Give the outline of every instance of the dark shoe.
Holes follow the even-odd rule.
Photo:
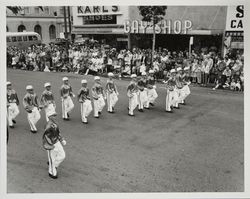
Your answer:
[[[13,128],[14,128],[14,125],[8,127]]]
[[[38,132],[36,131],[30,130],[30,132],[34,134]]]
[[[152,103],[148,103],[152,106],[154,106],[154,104]]]
[[[181,103],[181,105],[186,105],[185,101],[184,103]]]
[[[67,121],[71,120],[68,118],[63,118],[63,120]]]
[[[143,109],[138,109],[139,112],[144,112]]]
[[[57,179],[58,177],[59,176],[54,176],[49,173],[49,177],[54,178],[52,179]]]
[[[100,116],[96,116],[94,117],[98,119],[99,117]]]
[[[173,111],[165,111],[168,113],[173,113]]]
[[[101,112],[98,112],[99,115],[101,115]]]
[[[88,122],[81,122],[84,124],[88,124]]]
[[[151,109],[148,107],[143,107],[146,109]]]
[[[12,122],[15,124],[16,124],[16,122],[13,118]]]
[[[181,109],[178,107],[173,107],[173,108],[177,109]]]
[[[127,114],[130,116],[134,117],[136,115]]]

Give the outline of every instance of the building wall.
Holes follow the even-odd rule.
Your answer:
[[[18,13],[17,15],[13,14],[10,10],[6,9],[7,15],[7,28],[9,32],[16,32],[18,31],[18,27],[19,25],[23,25],[26,27],[26,31],[34,31],[34,27],[37,25],[41,25],[42,35],[42,42],[44,43],[48,43],[52,41],[54,41],[54,39],[50,39],[49,30],[50,25],[54,25],[56,29],[56,35],[57,39],[60,35],[60,32],[64,32],[64,24],[63,11],[63,7],[60,7],[53,6],[49,7],[43,7],[43,11],[39,9],[37,8],[39,7],[23,7],[23,10]],[[55,11],[57,15],[56,17],[55,15]]]

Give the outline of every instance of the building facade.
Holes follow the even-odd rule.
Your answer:
[[[7,24],[6,31],[9,32],[16,32],[29,31],[36,32],[40,34],[42,39],[42,42],[45,43],[53,42],[55,39],[60,37],[60,33],[64,33],[64,10],[62,6],[61,7],[51,6],[44,6],[42,11],[39,7],[30,7],[26,6],[28,7],[22,7],[22,9],[17,15],[13,14],[10,10],[6,10],[7,21],[6,26]]]
[[[224,51],[224,43],[227,20],[227,14],[228,6],[168,6],[163,21],[156,26],[156,48],[158,47],[167,48],[173,50],[184,50],[189,48],[190,37],[193,37],[193,42],[192,49],[197,49],[214,47],[219,51]],[[73,22],[73,29],[72,33],[86,37],[91,37],[97,40],[101,40],[106,43],[116,47],[127,48],[139,47],[144,48],[150,48],[152,44],[152,24],[143,22],[137,6],[80,6],[72,8]]]

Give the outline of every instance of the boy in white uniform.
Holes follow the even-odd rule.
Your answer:
[[[87,87],[87,80],[83,79],[81,82],[82,86],[78,93],[78,101],[80,102],[81,106],[81,115],[82,121],[85,125],[86,124],[88,123],[87,118],[91,112],[92,110],[92,105],[90,100],[89,89]]]
[[[37,133],[36,123],[38,122],[41,116],[40,115],[40,111],[38,102],[38,98],[36,94],[34,93],[33,86],[31,85],[27,85],[26,88],[27,92],[23,99],[23,105],[25,109],[27,112],[27,116],[29,124],[31,129],[30,131],[33,133]]]
[[[139,88],[138,97],[138,110],[139,112],[143,112],[143,108],[149,109],[149,107],[147,92],[147,79],[146,72],[142,72],[142,76],[140,80],[137,82],[138,90]]]
[[[114,74],[110,72],[111,73],[108,73],[109,80],[108,78],[106,86],[107,100],[108,112],[110,113],[114,113],[114,108],[118,100],[118,96],[119,94],[116,86],[113,79]]]
[[[99,116],[105,105],[105,100],[106,98],[105,93],[100,81],[100,77],[99,76],[95,76],[94,79],[95,82],[93,87],[92,88],[92,92],[94,108],[94,116],[95,118],[99,118]]]
[[[60,131],[58,125],[56,121],[56,113],[52,111],[49,111],[48,114],[49,120],[46,126],[45,131],[42,138],[43,140],[43,148],[47,151],[48,155],[48,160],[47,165],[48,163],[48,169],[49,177],[54,178],[52,179],[57,179],[58,177],[57,171],[59,166],[64,160],[66,156],[63,147],[66,143],[65,139],[61,136]]]
[[[182,95],[181,104],[184,105],[186,104],[185,100],[190,94],[191,93],[190,90],[189,86],[191,83],[189,79],[188,75],[190,68],[191,67],[185,67],[184,70],[184,74],[182,78],[183,78],[183,88],[181,89],[182,93]]]
[[[136,77],[137,78],[136,74],[132,74],[131,77],[132,79],[129,85],[128,86],[127,91],[127,95],[129,98],[129,108],[128,106],[129,111],[128,115],[130,116],[134,116],[133,110],[137,107],[138,103],[138,92],[137,81]]]
[[[155,101],[158,96],[158,95],[156,91],[156,89],[155,80],[153,76],[154,75],[154,71],[153,70],[149,70],[149,74],[147,84],[147,91],[148,99],[147,103],[148,102],[147,106],[148,108],[150,103],[151,106],[154,106]]]
[[[169,79],[166,84],[167,84],[166,87],[167,91],[166,100],[166,112],[172,113],[173,112],[172,108],[175,104],[175,103],[177,100],[176,96],[177,97],[175,89],[174,91],[175,87],[175,69],[171,69],[170,71],[171,75]]]
[[[44,86],[45,90],[43,92],[41,96],[41,100],[40,101],[42,106],[44,107],[46,119],[47,123],[49,121],[48,114],[48,112],[53,111],[55,112],[56,105],[55,101],[54,96],[51,90],[51,84],[48,82],[44,84]]]
[[[65,120],[69,120],[69,114],[72,110],[74,108],[74,104],[72,100],[72,97],[75,97],[74,92],[73,94],[72,88],[68,82],[68,78],[67,77],[63,77],[63,85],[61,87],[60,91],[62,102],[62,118]]]
[[[20,112],[18,107],[19,103],[19,100],[16,92],[13,88],[12,90],[12,86],[11,82],[7,82],[7,111],[8,115],[7,116],[8,120],[8,124],[10,128],[14,128],[14,124],[16,123],[15,119],[16,117],[19,113]]]

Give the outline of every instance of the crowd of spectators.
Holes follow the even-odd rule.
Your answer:
[[[18,69],[49,72],[71,72],[81,74],[101,75],[110,72],[114,72],[119,78],[129,76],[133,73],[139,75],[143,72],[147,72],[153,68],[156,80],[164,82],[168,79],[171,69],[179,67],[190,67],[190,80],[196,85],[213,87],[213,89],[228,89],[240,91],[244,91],[244,60],[243,53],[228,53],[225,57],[221,57],[215,50],[201,51],[200,52],[192,51],[191,55],[186,51],[170,51],[166,49],[157,49],[152,57],[151,49],[142,49],[134,48],[131,50],[119,50],[102,45],[78,45],[71,43],[68,48],[68,53],[65,47],[53,44],[30,47],[24,50],[13,46],[7,48],[7,63],[8,67]]]

